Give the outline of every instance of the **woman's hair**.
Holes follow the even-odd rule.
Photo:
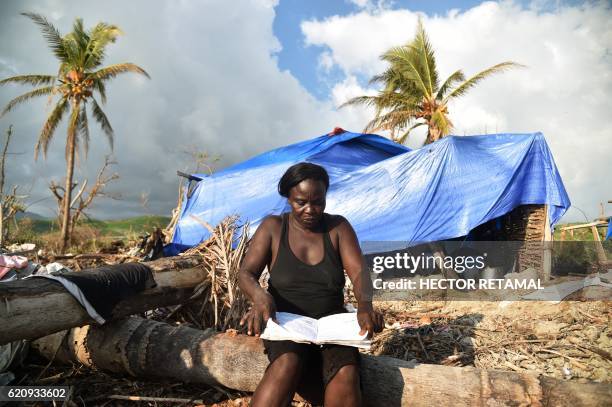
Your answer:
[[[321,166],[314,164],[305,162],[301,162],[288,168],[281,178],[278,184],[278,191],[281,196],[288,197],[292,187],[307,179],[312,179],[317,181],[321,181],[325,184],[326,191],[329,187],[329,177],[327,171]]]

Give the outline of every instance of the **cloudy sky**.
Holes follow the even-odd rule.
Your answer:
[[[574,206],[563,220],[582,220],[599,216],[599,202],[612,199],[611,122],[612,92],[612,9],[609,2],[551,1],[379,1],[357,0],[147,1],[114,1],[18,0],[0,2],[0,78],[27,73],[53,74],[58,66],[36,26],[19,12],[31,11],[43,14],[63,33],[68,32],[75,17],[82,17],[88,27],[101,20],[119,25],[125,34],[109,47],[106,63],[135,62],[151,74],[151,81],[131,74],[117,78],[107,87],[108,101],[105,110],[115,130],[116,170],[122,177],[108,188],[123,196],[120,201],[98,200],[91,213],[98,218],[121,218],[146,213],[167,215],[175,204],[178,185],[176,170],[192,171],[193,162],[188,152],[199,151],[223,157],[216,167],[224,167],[270,149],[323,134],[337,126],[359,132],[372,114],[362,108],[337,109],[338,105],[353,96],[369,92],[367,79],[386,68],[377,57],[390,47],[412,39],[419,15],[423,20],[436,54],[439,71],[444,78],[460,67],[468,75],[501,61],[512,60],[528,66],[487,80],[449,107],[457,135],[503,132],[544,132]],[[65,125],[57,129],[46,160],[34,161],[34,145],[49,108],[46,97],[18,108],[0,120],[0,131],[14,124],[14,135],[7,170],[8,184],[19,184],[29,196],[30,210],[51,217],[56,209],[46,185],[52,180],[61,181],[64,174]],[[92,141],[88,158],[81,157],[76,178],[93,180],[110,147],[91,119]],[[29,88],[10,85],[0,89],[1,105]],[[418,147],[424,136],[417,134],[407,144]],[[141,195],[149,196],[147,208],[141,204]]]

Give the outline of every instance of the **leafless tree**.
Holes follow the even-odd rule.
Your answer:
[[[6,131],[6,139],[4,144],[0,161],[0,248],[5,242],[8,234],[10,222],[15,220],[15,217],[18,212],[25,212],[25,206],[23,201],[26,197],[17,194],[18,186],[13,186],[11,192],[7,194],[4,194],[5,181],[5,171],[6,157],[8,154],[8,149],[13,131],[13,127],[11,124]]]
[[[86,211],[97,197],[103,197],[113,199],[120,199],[120,194],[105,191],[106,185],[119,178],[118,173],[108,174],[109,166],[117,164],[111,157],[107,155],[104,163],[97,175],[95,183],[89,190],[86,190],[89,181],[86,178],[71,201],[70,207],[71,213],[71,222],[69,226],[70,236],[72,236],[75,228],[82,216],[89,218]],[[65,190],[63,186],[51,180],[49,187],[57,201],[58,207],[58,214],[60,221],[63,217],[63,202]],[[72,187],[73,191],[77,188],[78,184],[76,181]]]

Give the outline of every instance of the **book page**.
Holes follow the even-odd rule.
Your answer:
[[[292,340],[298,342],[312,342],[316,340],[317,334],[317,320],[305,316],[283,312],[276,312],[276,318],[278,324],[271,319],[268,320],[266,327],[261,337],[262,339],[273,340]]]
[[[347,342],[347,344],[351,342],[355,343],[364,341],[367,337],[367,332],[362,335],[358,335],[361,329],[357,321],[357,317],[356,313],[342,313],[324,317],[318,320],[317,342]]]

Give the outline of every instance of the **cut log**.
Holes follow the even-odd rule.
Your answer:
[[[202,331],[183,326],[174,326],[137,317],[131,317],[101,326],[88,326],[49,336],[33,342],[33,347],[48,358],[63,362],[76,362],[99,369],[141,377],[154,377],[213,385],[221,385],[241,391],[254,391],[262,376],[268,363],[260,339],[233,333],[216,333],[212,330]],[[362,355],[362,376],[365,404],[375,406],[420,406],[443,405],[467,406],[482,405],[506,405],[603,406],[612,405],[612,385],[605,383],[575,383],[526,373],[484,370],[468,367],[459,368],[436,365],[416,364],[389,357]]]
[[[89,324],[94,322],[81,305],[58,283],[43,278],[34,278],[0,284],[0,345],[19,339],[33,339],[71,328]],[[121,317],[144,312],[151,309],[183,303],[193,295],[195,287],[204,280],[206,273],[202,267],[196,267],[203,261],[197,256],[181,257],[166,258],[146,263],[153,271],[157,287],[143,292],[119,302],[113,312],[113,318]]]

